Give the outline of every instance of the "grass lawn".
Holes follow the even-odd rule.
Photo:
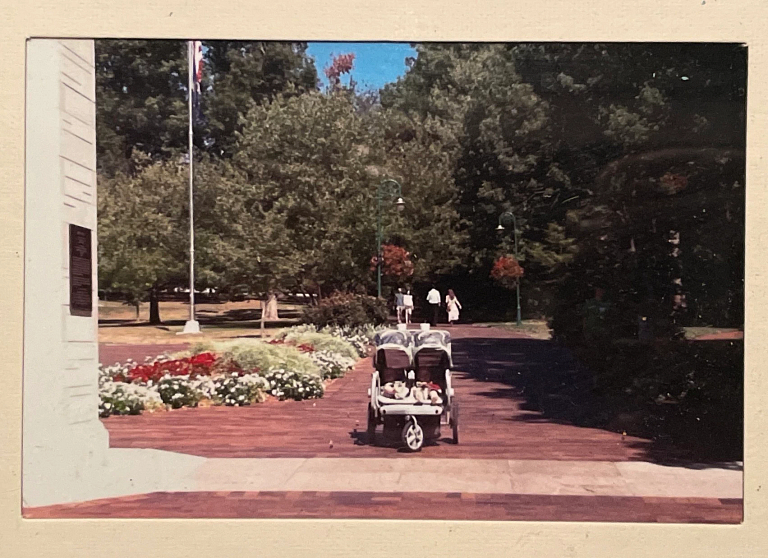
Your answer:
[[[720,334],[736,334],[742,331],[742,330],[734,328],[703,327],[685,327],[684,330],[686,339],[693,339]]]
[[[489,327],[497,327],[511,331],[525,334],[533,338],[546,340],[551,338],[551,333],[545,320],[523,320],[521,326],[517,326],[516,322],[506,322],[484,323],[477,324],[477,325]]]
[[[151,344],[172,344],[205,340],[216,340],[242,338],[257,338],[261,336],[260,312],[260,301],[227,302],[223,303],[204,303],[196,305],[196,316],[201,325],[202,334],[183,336],[177,335],[182,329],[189,316],[189,304],[182,302],[160,302],[160,314],[163,324],[158,326],[148,324],[149,306],[147,302],[140,306],[138,321],[135,308],[119,302],[99,301],[99,343]],[[265,336],[271,337],[284,327],[294,325],[298,322],[299,306],[280,303],[278,311],[280,320],[266,323]]]

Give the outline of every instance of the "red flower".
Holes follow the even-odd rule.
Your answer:
[[[307,353],[311,353],[315,351],[314,347],[308,344],[302,344],[297,347],[301,352]]]
[[[202,364],[203,365],[208,365],[213,364],[216,360],[216,356],[209,352],[201,353],[191,358],[189,362],[194,365]]]

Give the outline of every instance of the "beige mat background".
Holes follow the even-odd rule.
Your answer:
[[[764,335],[768,322],[768,259],[761,248],[768,246],[768,189],[768,3],[764,0],[517,0],[391,0],[372,2],[357,0],[204,1],[200,0],[30,0],[0,0],[0,77],[0,225],[0,336],[3,340],[0,377],[0,555],[69,557],[230,555],[287,556],[390,556],[392,547],[382,544],[382,532],[413,532],[413,522],[388,525],[370,521],[277,520],[22,520],[20,510],[22,339],[25,38],[34,37],[101,38],[105,37],[150,38],[327,40],[472,41],[693,41],[744,42],[749,48],[747,196],[747,243],[745,523],[738,526],[703,526],[572,523],[431,522],[419,528],[421,543],[399,545],[399,556],[519,556],[600,557],[630,556],[723,557],[768,555],[768,540],[765,536],[768,484],[767,383],[762,364],[768,360]]]

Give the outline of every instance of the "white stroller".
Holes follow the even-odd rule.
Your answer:
[[[458,405],[455,399],[451,381],[452,362],[450,336],[447,331],[433,330],[411,332],[400,330],[385,330],[375,337],[374,370],[368,392],[369,396],[367,434],[369,443],[374,443],[377,425],[382,424],[385,438],[400,438],[409,450],[418,451],[426,440],[440,439],[440,426],[445,425],[452,427],[453,443],[458,443]]]

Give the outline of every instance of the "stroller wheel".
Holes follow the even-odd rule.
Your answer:
[[[450,416],[451,416],[450,422],[452,427],[453,441],[454,445],[459,443],[459,431],[458,427],[459,415],[459,410],[458,403],[454,402],[451,406]]]
[[[410,451],[417,451],[422,447],[424,440],[424,434],[420,425],[412,418],[410,418],[405,425],[402,432],[402,439],[403,441]]]
[[[375,441],[376,419],[375,412],[371,404],[369,402],[368,407],[367,434],[367,442],[369,445],[373,445]]]

